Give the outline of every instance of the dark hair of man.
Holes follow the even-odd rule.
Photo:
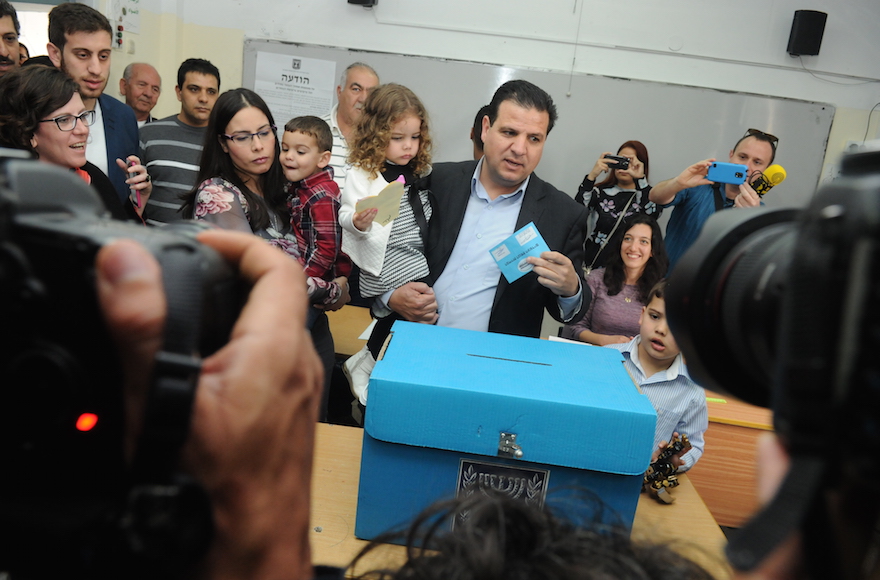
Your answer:
[[[669,546],[634,542],[626,528],[610,526],[594,519],[577,522],[566,508],[581,514],[588,512],[582,501],[579,506],[574,498],[559,507],[558,513],[495,493],[483,494],[478,492],[468,497],[437,504],[419,516],[407,532],[377,539],[363,550],[349,567],[348,573],[361,580],[606,580],[612,578],[616,580],[711,580],[712,576],[697,564],[676,553]],[[398,568],[361,571],[362,559],[381,544],[393,539],[406,541],[408,559]],[[454,530],[448,530],[451,519],[455,518]]]
[[[739,139],[734,146],[733,151],[736,151],[737,147],[745,140],[751,137],[769,144],[771,149],[771,157],[768,163],[768,166],[773,164],[775,157],[778,143],[774,139],[773,137],[767,134],[759,132],[756,132],[751,134],[747,134]]]
[[[186,202],[181,210],[186,217],[192,217],[198,186],[206,180],[219,177],[235,185],[246,199],[250,210],[250,224],[254,230],[267,228],[270,224],[269,210],[283,215],[287,212],[286,199],[283,190],[285,181],[280,160],[280,145],[276,135],[274,146],[274,159],[268,171],[260,176],[262,196],[255,194],[247,187],[238,174],[230,156],[221,146],[229,123],[238,112],[248,107],[255,107],[264,113],[270,125],[274,126],[274,117],[263,99],[253,91],[245,88],[237,88],[221,94],[210,113],[196,186],[190,193],[184,196]]]
[[[201,58],[189,58],[180,65],[177,75],[177,87],[183,90],[185,81],[186,74],[192,72],[214,76],[217,80],[217,87],[219,91],[221,81],[219,69],[209,61]]]
[[[480,108],[475,117],[472,130],[472,141],[477,148],[482,151],[484,147],[484,143],[482,139],[482,120],[488,113],[489,109],[489,105],[485,105]]]
[[[79,89],[78,84],[64,72],[54,67],[38,65],[14,69],[5,75],[0,83],[0,146],[29,151],[36,156],[31,140],[36,132],[40,122],[53,112],[66,105]]]
[[[65,2],[54,7],[49,13],[48,18],[49,22],[48,31],[49,41],[62,51],[66,42],[66,35],[71,35],[80,32],[90,33],[105,31],[112,36],[113,32],[108,19],[98,11],[86,5],[72,2]]]
[[[300,116],[290,120],[284,127],[285,131],[302,133],[309,136],[313,137],[316,141],[319,151],[323,152],[332,150],[333,138],[330,127],[323,119],[313,116]]]
[[[637,283],[639,296],[642,303],[647,303],[649,294],[654,285],[665,276],[668,268],[669,262],[661,230],[655,218],[649,215],[640,213],[623,220],[615,236],[607,246],[616,249],[610,252],[606,261],[603,279],[608,291],[608,295],[613,296],[621,292],[625,286],[626,275],[620,251],[624,237],[629,230],[635,226],[641,224],[648,225],[651,229],[651,246],[652,256],[648,259],[643,272]]]
[[[10,16],[12,20],[16,33],[16,34],[20,34],[20,25],[15,8],[6,0],[0,0],[0,18]]]
[[[618,149],[618,155],[624,148],[633,148],[636,152],[636,157],[643,163],[644,169],[645,179],[648,179],[649,169],[649,162],[648,151],[644,144],[639,141],[631,140],[622,144]],[[601,189],[605,189],[618,185],[618,179],[615,171],[608,171],[608,176],[600,183],[595,186]]]
[[[508,100],[525,109],[534,109],[540,112],[547,112],[549,116],[548,133],[552,130],[558,117],[556,107],[550,95],[544,90],[525,80],[512,80],[503,84],[496,91],[489,105],[488,115],[490,122],[493,126],[498,116],[499,107],[501,103]]]

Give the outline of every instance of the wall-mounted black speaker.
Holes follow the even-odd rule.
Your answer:
[[[349,4],[359,5],[365,7],[371,7],[376,4],[378,0],[348,0]]]
[[[794,16],[787,51],[791,56],[806,55],[818,55],[823,37],[827,17],[827,13],[811,10],[796,10]]]

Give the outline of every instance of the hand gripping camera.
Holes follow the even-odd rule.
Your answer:
[[[234,272],[218,254],[194,240],[195,227],[182,226],[151,229],[108,219],[97,195],[72,173],[39,162],[8,157],[17,153],[5,151],[0,156],[0,414],[0,569],[15,578],[174,577],[202,555],[211,538],[210,504],[202,489],[176,471],[178,452],[186,437],[201,357],[225,344],[239,311],[243,294]],[[123,379],[115,348],[108,335],[95,296],[94,255],[106,242],[123,237],[135,239],[151,251],[161,265],[168,306],[164,343],[157,356],[143,420],[144,424],[133,462],[123,457]]]
[[[719,212],[706,222],[699,238],[677,266],[670,279],[667,297],[670,324],[697,383],[731,394],[754,404],[773,407],[775,427],[791,455],[791,467],[775,499],[730,541],[727,555],[735,568],[753,570],[786,536],[800,529],[811,578],[866,578],[880,570],[880,534],[878,524],[880,505],[876,485],[880,477],[880,343],[880,152],[867,152],[845,157],[839,178],[820,189],[806,210],[745,209]]]

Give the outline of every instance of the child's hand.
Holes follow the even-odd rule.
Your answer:
[[[368,230],[371,224],[375,218],[378,212],[378,208],[370,208],[361,212],[355,213],[352,219],[354,225],[358,230],[363,232]]]
[[[653,452],[651,459],[651,463],[656,462],[661,452],[665,450],[670,443],[667,441],[661,441]],[[670,456],[670,462],[676,469],[685,463],[680,456],[688,452],[684,450],[684,452]],[[680,434],[677,432],[673,432],[673,439],[677,438]]]

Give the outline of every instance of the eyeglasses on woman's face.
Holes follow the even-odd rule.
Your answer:
[[[57,125],[58,129],[62,131],[73,131],[75,128],[78,121],[81,121],[86,127],[93,125],[96,119],[96,112],[93,110],[83,112],[79,115],[71,115],[67,114],[58,116],[50,119],[41,120],[40,123],[53,122]]]
[[[265,141],[270,138],[270,136],[274,138],[276,129],[275,125],[269,125],[254,133],[237,133],[232,135],[226,134],[221,134],[225,139],[239,145],[243,145],[250,144],[253,140],[254,137],[258,137],[261,141]]]

